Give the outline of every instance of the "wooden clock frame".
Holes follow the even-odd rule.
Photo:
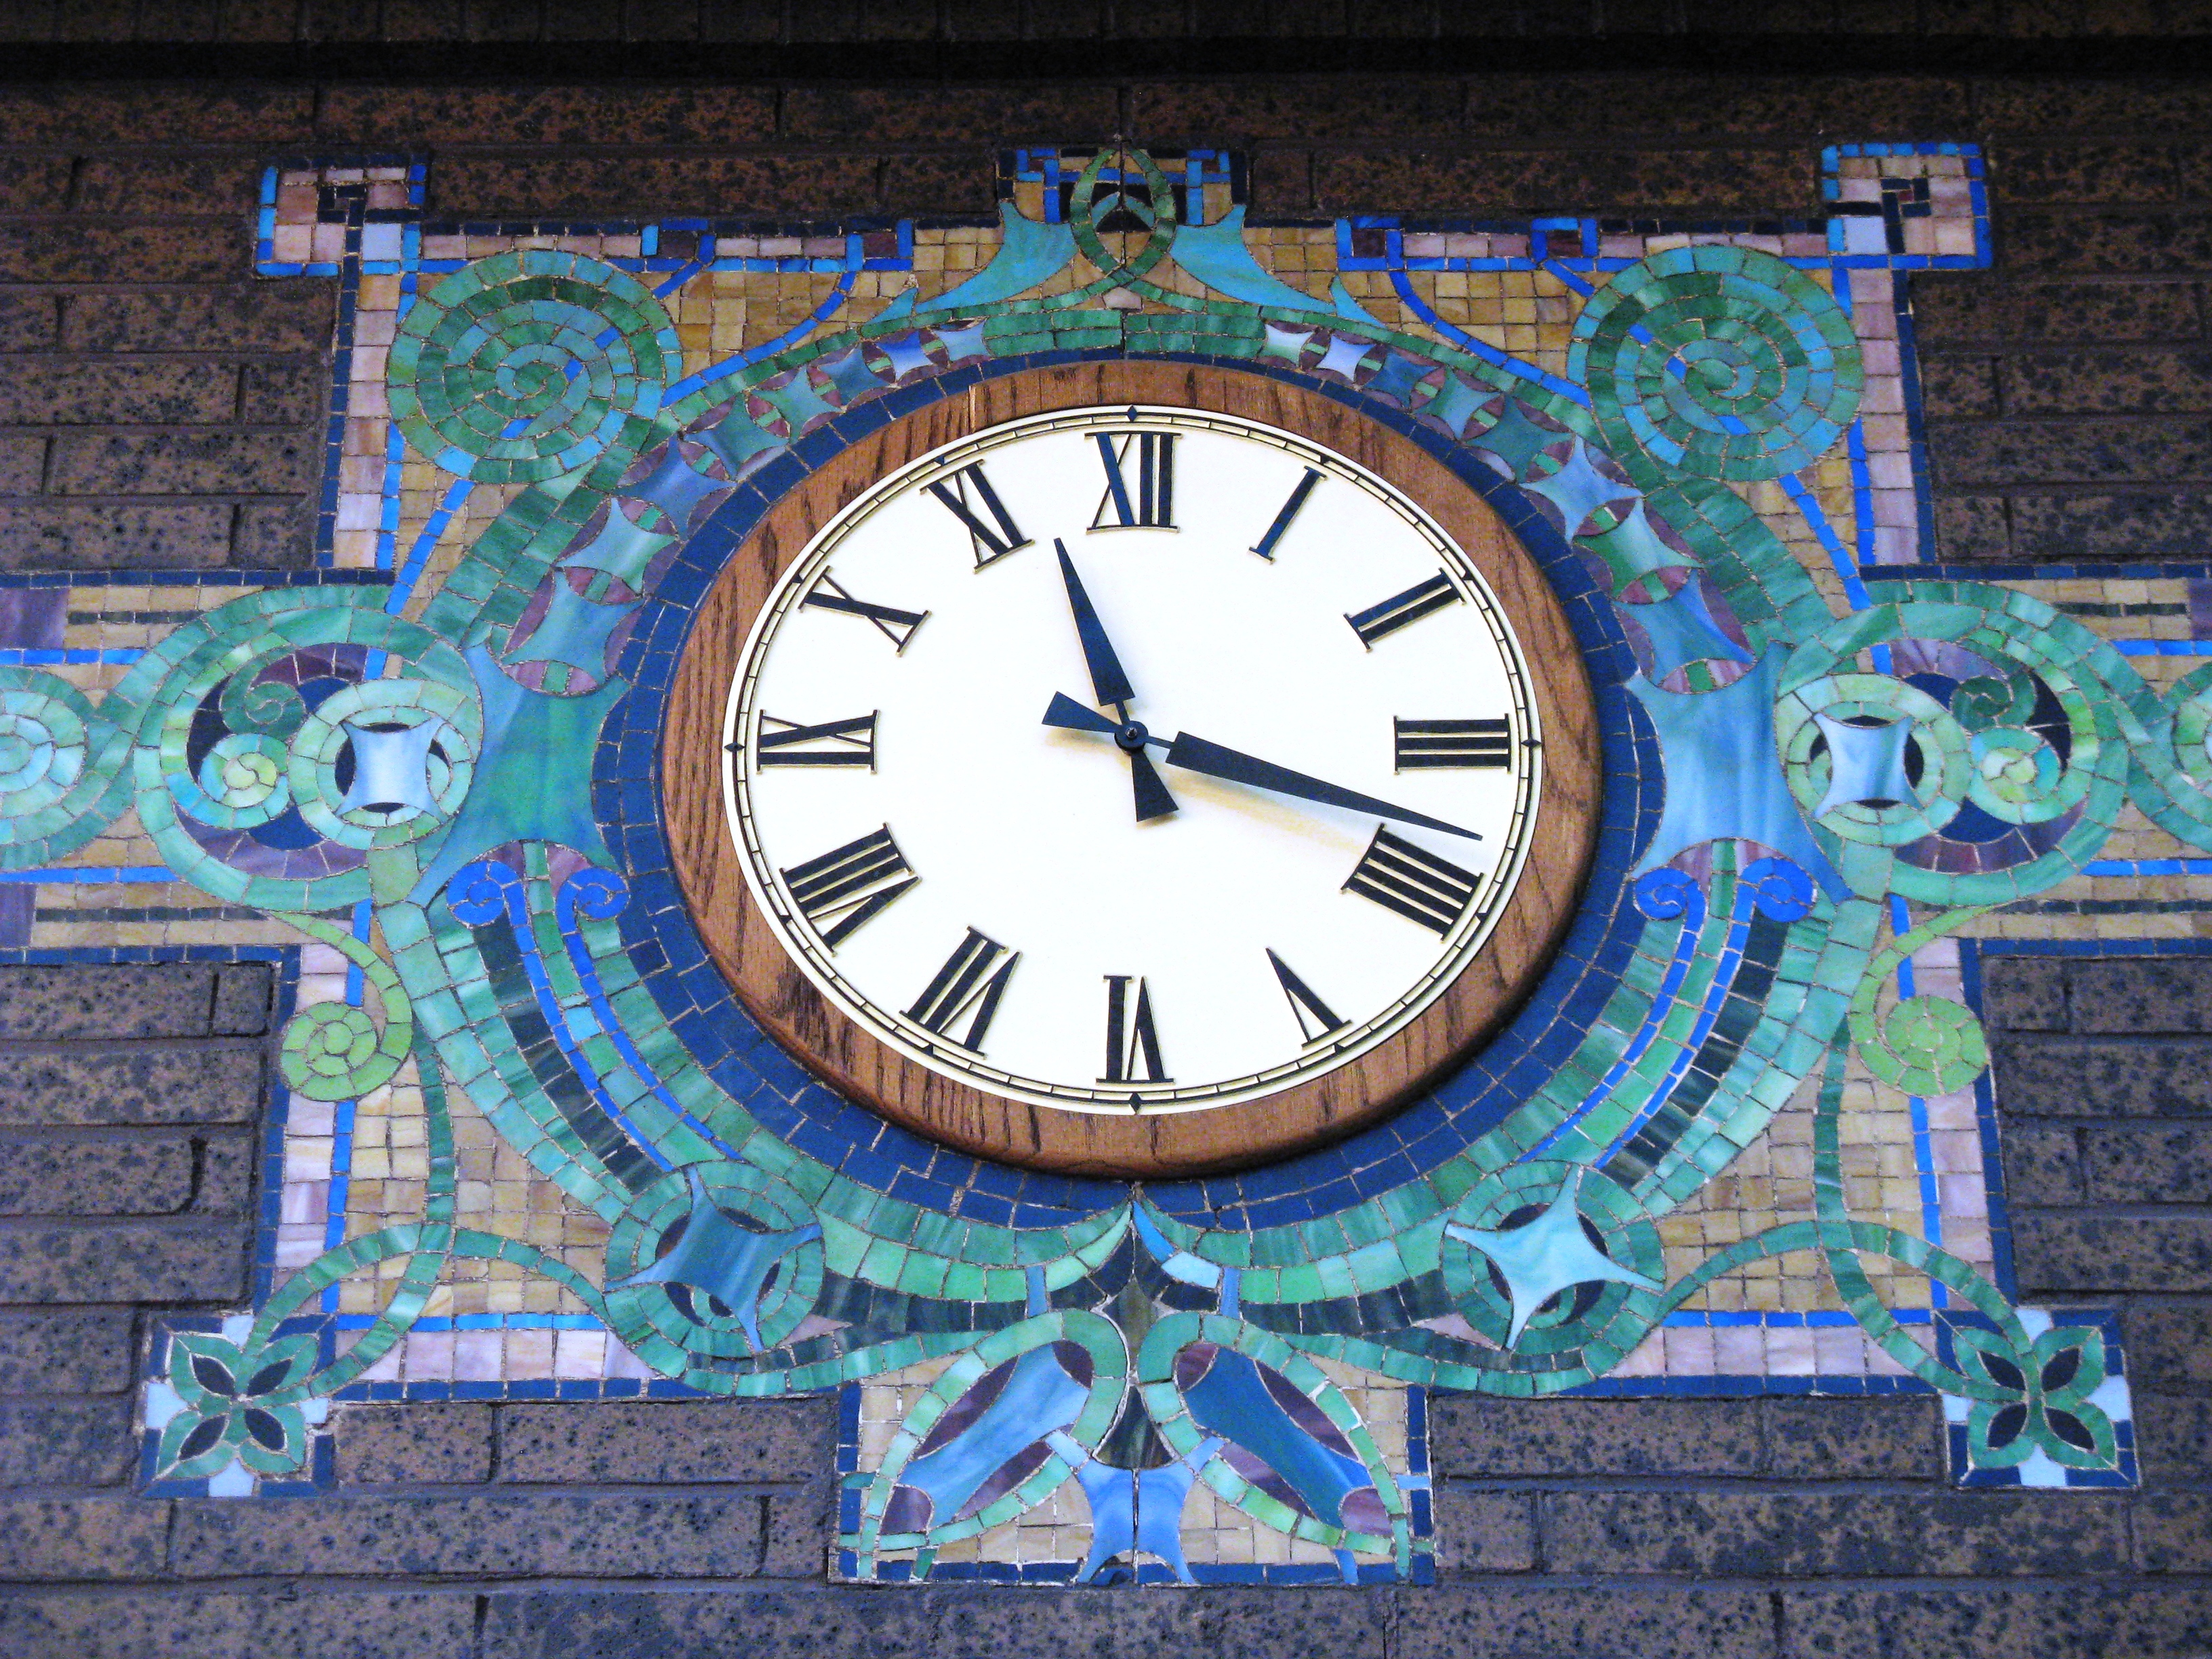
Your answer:
[[[859,439],[784,495],[732,555],[704,599],[673,679],[662,735],[660,779],[674,866],[702,939],[744,1006],[778,1042],[834,1089],[918,1133],[976,1156],[1061,1173],[1144,1179],[1182,1177],[1265,1163],[1339,1139],[1384,1116],[1456,1066],[1521,1003],[1550,961],[1577,906],[1595,835],[1601,793],[1596,718],[1580,651],[1560,604],[1533,559],[1472,488],[1412,441],[1343,404],[1281,380],[1231,368],[1159,361],[1115,360],[1031,369],[989,379]],[[1167,404],[1239,416],[1301,434],[1369,469],[1420,506],[1483,573],[1520,642],[1544,738],[1547,769],[1523,872],[1486,942],[1429,1006],[1369,1051],[1323,1075],[1243,1103],[1155,1113],[1082,1111],[1005,1098],[930,1070],[881,1040],[836,1006],[788,955],[752,896],[723,804],[721,736],[727,699],[750,630],[783,574],[842,510],[889,474],[938,448],[1010,421],[1066,409],[1116,404]]]

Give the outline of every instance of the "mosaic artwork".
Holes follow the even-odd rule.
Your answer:
[[[327,1482],[333,1401],[840,1394],[843,1507],[830,1567],[848,1578],[1159,1583],[1423,1579],[1432,1558],[1424,1423],[1431,1393],[1940,1393],[1966,1485],[2125,1486],[2136,1474],[2123,1356],[2108,1315],[2014,1306],[1978,988],[1988,956],[2189,940],[2212,880],[2212,596],[2184,573],[1944,568],[1933,563],[1906,284],[1988,262],[1980,158],[1968,145],[1842,145],[1822,157],[1826,216],[1811,223],[1249,222],[1236,156],[1028,149],[1004,158],[996,222],[437,224],[423,216],[424,166],[398,156],[272,167],[260,216],[261,276],[336,277],[342,295],[319,566],[307,573],[26,579],[0,592],[0,936],[16,961],[246,956],[280,963],[287,1005],[252,1306],[163,1333],[143,1399],[146,1491],[312,1493]],[[915,1138],[829,1091],[748,1021],[706,957],[672,876],[654,771],[669,673],[707,583],[773,501],[857,436],[996,374],[1104,355],[1233,364],[1323,392],[1408,436],[1477,489],[1542,565],[1578,630],[1604,729],[1606,824],[1581,912],[1534,1000],[1455,1077],[1341,1145],[1238,1175],[1133,1187],[984,1164]]]

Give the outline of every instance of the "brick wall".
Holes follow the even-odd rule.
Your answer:
[[[1040,137],[1229,143],[1251,152],[1258,214],[1403,208],[1811,214],[1814,152],[1832,138],[1955,137],[1988,145],[1998,232],[1996,270],[1925,281],[1917,295],[1944,558],[2054,562],[2201,557],[2212,506],[2212,83],[2142,72],[2195,65],[2189,43],[2058,40],[2085,9],[1947,0],[1847,7],[1848,39],[1805,44],[1838,17],[1826,5],[1553,5],[1497,11],[1494,40],[1450,40],[1459,9],[1427,3],[793,4],[298,0],[10,1],[0,18],[22,73],[79,75],[0,88],[0,569],[300,565],[307,561],[331,287],[248,277],[249,192],[273,155],[370,145],[428,149],[436,213],[983,211],[994,147]],[[1995,959],[1987,970],[2024,1298],[2122,1304],[2148,1480],[2141,1496],[1960,1494],[1945,1486],[1931,1401],[1438,1402],[1442,1584],[1400,1593],[1045,1594],[827,1590],[829,1423],[823,1403],[355,1407],[338,1425],[339,1496],[320,1501],[151,1503],[128,1497],[132,1368],[155,1310],[234,1308],[241,1299],[271,986],[258,964],[0,972],[0,1639],[7,1655],[357,1655],[1014,1654],[1844,1656],[2178,1656],[2212,1650],[2212,1003],[2202,964]],[[2095,8],[2102,20],[2187,29],[2184,9]],[[1771,52],[1690,26],[1783,29]],[[377,35],[437,52],[376,57]],[[871,85],[885,65],[933,78]]]

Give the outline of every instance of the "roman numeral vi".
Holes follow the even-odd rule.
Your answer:
[[[1159,1083],[1171,1081],[1164,1072],[1145,979],[1110,975],[1105,978],[1108,989],[1106,1069],[1101,1081]]]

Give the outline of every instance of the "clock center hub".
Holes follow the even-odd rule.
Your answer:
[[[1149,741],[1150,735],[1145,725],[1133,720],[1121,726],[1114,733],[1114,741],[1119,748],[1127,752],[1134,753],[1141,751]]]

